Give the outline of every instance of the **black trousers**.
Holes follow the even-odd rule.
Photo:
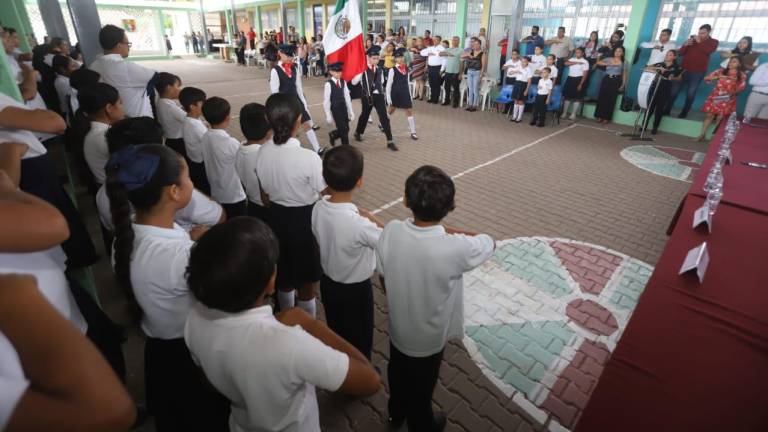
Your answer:
[[[187,158],[185,144],[183,138],[165,138],[165,145],[169,147],[181,155]]]
[[[390,342],[390,360],[388,366],[388,376],[390,391],[390,397],[388,405],[390,417],[396,420],[406,418],[409,431],[437,431],[433,421],[432,396],[438,377],[444,350],[430,356],[421,358],[406,356]]]
[[[533,116],[531,124],[537,123],[540,125],[544,125],[546,120],[547,104],[546,102],[548,95],[537,95],[534,103],[533,112]]]
[[[606,75],[603,79],[601,83],[596,107],[594,117],[598,119],[602,119],[610,121],[612,119],[619,88],[622,82],[622,77],[619,75],[612,76]]]
[[[259,218],[264,222],[271,226],[270,220],[271,221],[269,209],[263,206],[248,200],[247,205],[247,215],[253,217]]]
[[[652,115],[654,116],[653,129],[657,130],[662,120],[664,115],[668,114],[667,107],[671,98],[671,86],[666,82],[662,82],[661,85],[657,91],[653,102],[649,105],[645,123],[646,129]]]
[[[458,107],[460,92],[459,90],[460,86],[460,82],[457,73],[446,73],[444,77],[445,101],[446,104],[451,103],[454,107]]]
[[[349,145],[349,119],[346,107],[346,104],[342,107],[336,107],[332,106],[331,109],[332,117],[337,128],[330,133],[337,139],[340,139],[343,145]]]
[[[210,195],[210,186],[205,169],[204,162],[195,162],[187,159],[189,170],[190,177],[196,189],[197,189],[206,194],[206,195]]]
[[[372,110],[375,108],[380,122],[384,130],[384,132],[388,141],[392,141],[392,136],[389,118],[386,109],[386,105],[384,95],[380,94],[373,94],[371,98],[373,103],[373,106],[368,102],[368,98],[364,96],[361,98],[362,104],[362,111],[357,124],[356,133],[361,134],[362,135],[365,131],[368,119]]]
[[[245,65],[245,48],[243,47],[241,48],[237,48],[235,52],[236,53],[237,61],[240,64]]]
[[[440,75],[441,66],[428,66],[428,74],[430,89],[430,97],[429,102],[435,103],[439,102],[440,93],[440,89],[442,82]]]
[[[247,213],[247,200],[243,200],[236,203],[231,203],[227,204],[221,203],[222,208],[226,211],[227,219],[229,219],[240,216],[245,216]]]
[[[555,81],[554,85],[560,84],[563,80],[563,70],[565,66],[565,58],[557,58],[555,64],[558,70],[558,75]]]
[[[372,286],[370,278],[358,283],[350,284],[340,283],[333,280],[324,274],[319,285],[326,314],[326,320],[329,328],[354,346],[370,360],[373,341],[373,301]]]

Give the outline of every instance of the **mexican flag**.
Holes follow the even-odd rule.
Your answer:
[[[364,49],[362,25],[360,17],[358,0],[337,0],[334,13],[330,19],[324,37],[323,44],[326,55],[326,65],[337,62],[344,62],[343,68],[342,79],[349,81],[364,71],[366,66],[366,58]]]

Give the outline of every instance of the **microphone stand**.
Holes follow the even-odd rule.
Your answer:
[[[650,100],[644,113],[642,126],[640,135],[636,137],[631,137],[630,140],[635,141],[654,141],[654,139],[650,137],[646,137],[645,133],[647,129],[648,119],[650,112],[650,107],[653,106],[658,90],[661,86],[663,81],[668,79],[664,77],[656,70],[656,84]],[[654,110],[663,109],[663,107],[656,106]]]

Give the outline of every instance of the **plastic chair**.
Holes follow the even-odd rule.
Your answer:
[[[506,85],[502,87],[502,88],[498,97],[497,97],[492,101],[496,104],[497,112],[498,114],[499,110],[499,105],[504,104],[506,112],[507,105],[514,101],[512,99],[513,89],[513,85]]]
[[[560,112],[562,109],[563,100],[562,99],[562,85],[558,85],[553,87],[551,94],[549,98],[549,103],[546,108],[547,112],[553,112],[553,117],[552,126],[554,127],[556,120],[559,126],[560,120]]]
[[[464,106],[468,91],[468,80],[466,76],[465,75],[460,83],[460,97],[459,106],[462,107]]]
[[[495,82],[492,82],[485,79],[481,81],[480,96],[482,100],[481,105],[481,111],[485,110],[487,104],[490,111],[490,100],[489,96],[491,91],[495,86]]]

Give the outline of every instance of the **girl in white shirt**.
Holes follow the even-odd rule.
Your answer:
[[[193,189],[186,163],[180,155],[166,146],[150,144],[128,147],[113,154],[107,165],[107,190],[115,226],[114,267],[117,280],[125,292],[135,317],[140,320],[141,327],[147,336],[144,355],[145,383],[148,410],[154,417],[157,431],[203,430],[223,430],[228,415],[227,401],[206,389],[191,358],[183,339],[184,326],[192,301],[185,278],[189,254],[195,240],[204,233],[205,229],[196,229],[188,233],[174,223],[174,214],[189,203]],[[135,221],[130,218],[132,207],[136,212]]]
[[[52,67],[56,74],[54,85],[58,97],[60,113],[70,122],[73,114],[70,110],[70,101],[71,89],[69,80],[70,74],[76,69],[77,65],[69,56],[57,55],[53,57]]]
[[[529,88],[531,84],[533,73],[531,66],[529,64],[529,58],[525,56],[520,58],[520,67],[515,77],[513,93],[514,104],[513,107],[513,112],[510,120],[517,123],[521,122],[527,98]]]
[[[573,111],[569,119],[574,121],[584,98],[584,94],[587,85],[586,81],[588,77],[590,68],[589,61],[584,56],[584,49],[580,47],[575,49],[575,57],[565,62],[568,67],[568,77],[565,83],[563,94],[564,102],[563,111],[561,118],[566,118],[571,102],[573,102]]]
[[[85,129],[81,132],[85,137],[83,143],[83,151],[85,160],[96,183],[100,185],[105,183],[106,177],[104,168],[109,156],[105,134],[111,124],[125,118],[123,103],[117,90],[109,84],[99,83],[82,89],[77,93],[81,112],[90,122],[84,123]]]
[[[549,77],[553,83],[557,84],[558,82],[559,71],[556,65],[557,58],[552,54],[549,54],[546,59],[546,65],[550,70]]]
[[[162,72],[157,74],[155,81],[155,88],[159,97],[156,104],[157,115],[157,119],[161,126],[165,140],[165,144],[173,149],[186,158],[186,150],[183,138],[183,125],[187,115],[178,103],[179,95],[182,83],[180,78],[172,73]]]

